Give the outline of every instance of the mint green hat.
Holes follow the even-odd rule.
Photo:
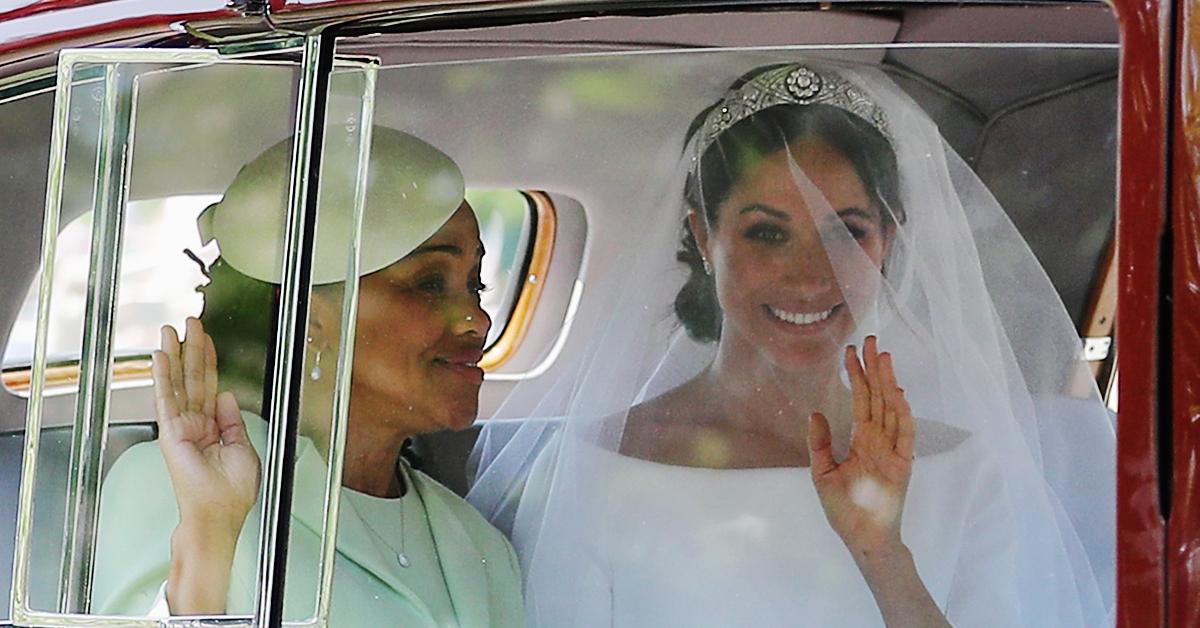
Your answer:
[[[463,202],[465,190],[462,172],[447,155],[418,138],[390,128],[373,127],[360,253],[360,275],[380,270],[406,256],[439,229]],[[222,259],[236,270],[255,279],[277,284],[281,281],[284,225],[292,144],[291,137],[271,147],[240,170],[221,200],[202,211],[197,221],[202,243],[217,241]],[[357,165],[357,142],[345,141],[332,127],[325,141],[312,279],[315,285],[344,281],[349,257],[354,187]]]

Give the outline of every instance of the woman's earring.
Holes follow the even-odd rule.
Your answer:
[[[320,363],[321,361],[321,352],[322,351],[318,350],[315,357],[315,363],[310,375],[311,379],[315,381],[320,379],[322,375],[322,371]]]
[[[712,274],[712,268],[709,262],[706,257],[702,257],[702,264],[705,274],[711,276]]]

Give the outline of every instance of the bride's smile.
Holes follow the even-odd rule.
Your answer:
[[[813,333],[824,330],[828,325],[836,324],[840,316],[845,315],[844,306],[840,303],[822,310],[815,310],[809,309],[805,311],[790,310],[772,305],[764,305],[764,309],[771,317],[780,322],[786,324],[786,329],[795,333]]]

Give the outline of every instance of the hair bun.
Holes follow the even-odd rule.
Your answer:
[[[675,313],[692,339],[701,342],[715,342],[719,340],[722,322],[722,314],[716,294],[715,284],[711,275],[705,272],[702,255],[686,219],[684,219],[684,235],[676,259],[687,266],[689,273],[688,278],[677,294],[674,303]]]

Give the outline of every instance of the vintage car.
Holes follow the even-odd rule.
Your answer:
[[[310,159],[326,124],[354,143],[374,124],[406,130],[454,156],[465,176],[487,248],[485,307],[491,318],[479,417],[487,418],[512,394],[560,376],[594,331],[571,323],[607,306],[588,289],[624,272],[618,243],[639,215],[648,161],[679,154],[686,125],[700,105],[746,68],[771,60],[808,55],[882,67],[934,119],[947,141],[996,196],[1047,272],[1072,320],[1117,429],[1115,473],[1100,483],[1117,488],[1113,614],[1120,626],[1200,625],[1198,411],[1200,399],[1200,220],[1196,3],[1187,1],[849,2],[671,0],[581,1],[180,0],[159,4],[129,0],[18,0],[0,8],[0,331],[3,371],[0,398],[0,536],[0,624],[19,626],[229,625],[230,619],[105,618],[90,609],[99,498],[107,471],[126,448],[156,438],[150,358],[161,324],[180,325],[202,307],[196,289],[217,252],[196,233],[196,217],[223,193],[242,165],[282,138],[296,137],[291,220],[313,213],[322,169]],[[302,357],[308,262],[316,235],[292,225],[264,412],[294,416],[308,369]],[[412,445],[424,471],[461,494],[468,489],[467,458],[480,428],[425,437]],[[262,498],[268,524],[288,518],[295,421],[272,431]],[[287,554],[287,538],[266,526],[260,555],[265,575],[253,621],[278,626],[284,579],[271,576]],[[314,598],[312,618],[287,618],[288,625],[326,625],[328,581]]]

